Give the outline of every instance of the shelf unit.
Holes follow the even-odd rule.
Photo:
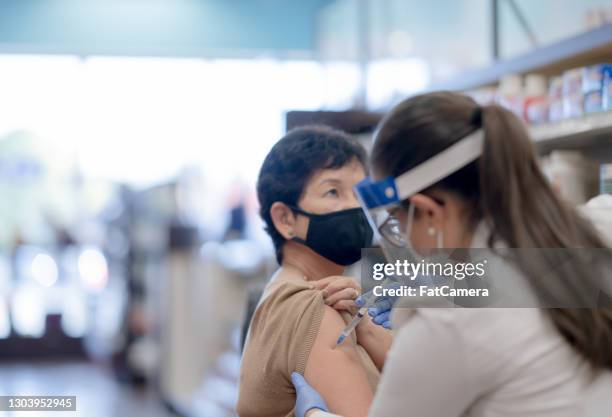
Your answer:
[[[433,84],[428,90],[466,90],[496,84],[504,75],[517,74],[537,73],[547,76],[557,75],[567,69],[604,62],[612,62],[612,23],[553,44],[539,48],[525,54],[509,59],[500,60],[486,67],[464,72],[447,80]]]
[[[612,111],[591,114],[583,117],[564,120],[560,122],[529,127],[529,130],[532,138],[537,145],[543,149],[560,148],[575,149],[587,146],[593,147],[608,146],[612,146]]]
[[[443,82],[433,84],[428,90],[450,90],[461,91],[494,85],[506,74],[517,74],[538,73],[548,77],[560,74],[567,69],[604,62],[612,62],[612,24],[608,24],[571,38],[535,50],[515,58],[498,61],[487,67],[466,72]],[[530,134],[540,150],[546,152],[556,149],[577,149],[599,161],[606,162],[612,161],[612,111],[591,114],[580,118],[568,119],[560,122],[529,127]]]

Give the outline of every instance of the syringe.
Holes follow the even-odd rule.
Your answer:
[[[372,291],[366,293],[361,296],[365,303],[358,311],[356,315],[352,318],[342,331],[340,335],[334,348],[338,346],[344,342],[344,341],[357,326],[359,323],[368,312],[369,308],[373,307],[379,297],[377,297]],[[389,277],[387,277],[380,285],[383,287],[387,288],[391,286],[398,285],[396,281]]]
[[[343,343],[346,338],[352,332],[367,313],[369,308],[374,305],[377,297],[370,293],[362,295],[362,298],[365,298],[365,304],[359,309],[357,313],[349,322],[342,331],[340,335],[334,348]]]

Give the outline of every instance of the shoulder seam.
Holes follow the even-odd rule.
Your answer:
[[[319,306],[314,313],[313,322],[308,331],[305,338],[304,348],[299,354],[296,363],[296,367],[295,371],[303,375],[305,371],[307,362],[313,345],[320,328],[321,323],[324,309]],[[318,302],[318,298],[314,299]]]

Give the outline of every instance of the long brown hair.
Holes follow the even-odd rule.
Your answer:
[[[374,171],[383,175],[398,176],[440,152],[475,130],[483,127],[485,138],[481,158],[433,185],[456,193],[469,203],[472,225],[483,219],[491,229],[490,246],[496,241],[502,241],[511,248],[606,248],[605,244],[589,222],[581,217],[576,210],[559,199],[540,169],[536,151],[522,122],[508,110],[496,105],[480,106],[469,97],[449,92],[436,92],[413,97],[397,105],[382,122],[377,132],[372,152],[372,163]],[[596,369],[612,369],[612,309],[600,308],[548,308],[544,310],[564,339]],[[558,288],[552,288],[551,282],[538,280],[538,271],[522,261],[518,265],[530,279],[530,283],[539,298],[556,297],[565,305],[576,300],[585,289],[586,284],[575,277],[589,277],[595,273],[587,262],[573,261],[570,270],[559,271],[553,284],[564,289],[561,297]],[[542,259],[544,264],[554,269],[553,259]]]

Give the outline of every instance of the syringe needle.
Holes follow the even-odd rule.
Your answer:
[[[335,345],[333,346],[332,350],[336,348],[337,347],[342,344],[346,337],[346,335],[345,334],[341,334],[338,339]]]

